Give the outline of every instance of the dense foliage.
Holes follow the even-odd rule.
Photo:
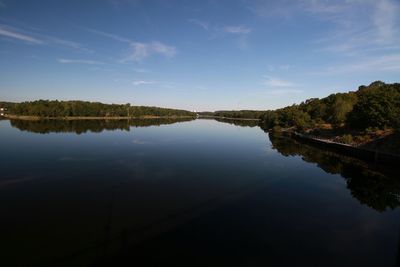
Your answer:
[[[7,102],[8,114],[29,116],[52,117],[126,117],[161,116],[195,116],[195,113],[189,111],[156,107],[138,106],[132,106],[128,104],[123,105],[119,104],[105,104],[97,102],[75,101],[59,101],[39,100],[37,101],[8,104]]]
[[[264,112],[264,111],[245,110],[231,111],[227,111],[223,110],[221,111],[216,111],[214,112],[214,116],[220,117],[231,118],[242,118],[249,119],[260,119],[262,116]]]
[[[273,111],[266,111],[263,116],[263,124],[266,128],[281,127],[295,127],[301,130],[315,127],[316,124],[330,124],[334,126],[344,125],[348,128],[353,129],[365,129],[369,127],[386,128],[386,127],[400,129],[400,83],[388,84],[378,81],[368,86],[360,86],[358,91],[354,92],[332,94],[327,97],[320,99],[310,99],[298,105],[294,105]]]
[[[396,83],[392,84],[386,84],[380,81],[376,81],[367,86],[360,86],[358,90],[345,93],[336,93],[320,99],[316,98],[309,99],[301,103],[275,110],[263,111],[244,110],[232,111],[200,112],[200,115],[225,118],[248,119],[261,119],[261,126],[268,129],[273,128],[295,128],[299,130],[311,129],[320,126],[334,127],[343,126],[349,129],[353,129],[364,130],[368,128],[375,128],[379,129],[390,128],[400,129],[400,84]]]
[[[355,128],[364,129],[368,127],[374,127],[383,128],[388,127],[400,129],[400,84],[385,84],[381,82],[376,82],[367,87],[361,87],[358,92],[358,100],[348,118],[347,122]]]

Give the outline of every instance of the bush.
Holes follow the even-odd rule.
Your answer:
[[[342,136],[341,136],[339,140],[340,142],[345,144],[349,144],[353,143],[353,136],[351,134],[347,134]]]

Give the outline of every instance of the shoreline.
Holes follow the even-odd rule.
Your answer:
[[[286,131],[279,132],[277,133],[303,143],[313,145],[313,146],[325,149],[347,156],[359,159],[375,164],[382,165],[386,165],[398,167],[400,163],[400,154],[388,153],[379,151],[379,149],[368,149],[350,145],[335,142],[318,138],[314,138],[306,135],[295,132]]]
[[[92,117],[78,116],[56,117],[48,117],[34,116],[12,115],[6,115],[2,118],[13,120],[25,120],[29,121],[50,120],[65,120],[69,121],[74,120],[121,120],[142,119],[178,119],[195,118],[197,117],[189,116],[152,116],[148,115],[137,117],[129,117],[125,116],[121,117]]]

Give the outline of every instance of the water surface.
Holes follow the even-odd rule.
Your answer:
[[[6,121],[0,121],[0,223],[2,266],[82,266],[117,265],[125,261],[142,266],[160,266],[169,263],[182,266],[295,266],[397,266],[399,251],[399,227],[400,181],[396,177],[398,171],[384,169],[266,133],[253,123],[207,120],[179,121],[165,120],[119,121]]]

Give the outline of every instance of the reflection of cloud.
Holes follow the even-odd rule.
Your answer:
[[[175,170],[170,168],[157,166],[155,168],[153,164],[148,165],[146,160],[140,159],[122,159],[115,162],[120,165],[124,168],[129,171],[130,177],[134,179],[157,180],[173,177],[176,175]]]
[[[20,183],[33,180],[40,178],[41,177],[33,176],[29,176],[22,178],[18,179],[4,180],[0,181],[0,188],[6,186],[13,184]]]
[[[136,139],[132,141],[133,144],[142,145],[153,145],[154,143],[149,141],[145,141]]]
[[[60,161],[77,161],[75,162],[84,161],[93,161],[96,159],[92,158],[85,158],[69,157],[64,157],[57,159]]]

